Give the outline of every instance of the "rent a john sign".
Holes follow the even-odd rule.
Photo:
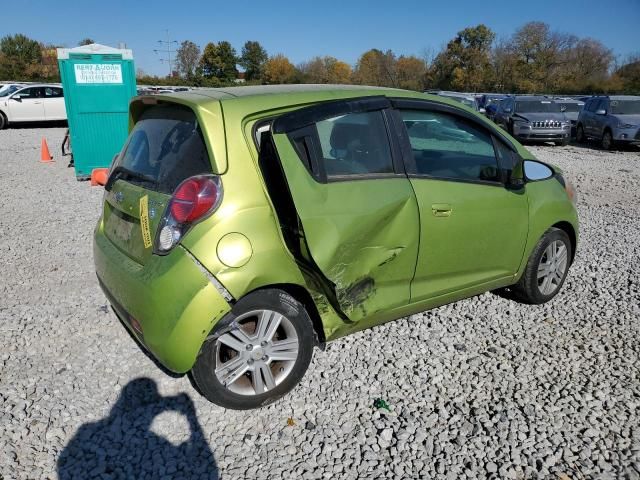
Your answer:
[[[74,64],[76,83],[81,84],[122,84],[122,72],[120,64]]]

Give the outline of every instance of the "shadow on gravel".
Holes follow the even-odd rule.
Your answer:
[[[218,471],[213,453],[210,448],[199,424],[191,398],[185,394],[164,397],[159,394],[155,381],[148,378],[137,378],[125,386],[107,418],[96,422],[83,425],[62,452],[58,460],[58,475],[61,480],[97,478],[110,479],[149,478],[158,479],[165,478],[218,479]],[[166,411],[177,412],[186,418],[190,429],[190,439],[177,445],[151,431],[150,427],[155,417]]]

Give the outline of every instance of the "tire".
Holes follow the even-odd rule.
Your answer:
[[[0,130],[2,130],[8,126],[8,122],[6,116],[5,117],[4,113],[0,112]]]
[[[576,141],[579,143],[584,143],[586,140],[584,133],[584,130],[582,125],[578,125],[576,131]]]
[[[602,136],[601,143],[601,145],[604,150],[612,150],[614,147],[614,142],[613,137],[610,130],[605,130]]]
[[[512,289],[515,299],[528,304],[541,304],[550,301],[560,290],[566,278],[573,252],[571,242],[567,234],[562,229],[551,228],[541,238],[531,254],[524,272],[517,284]],[[545,269],[550,273],[543,277],[539,277],[540,268],[544,268],[548,261],[552,263]],[[553,251],[555,244],[557,260],[549,258]],[[559,246],[565,247],[563,251]],[[545,284],[549,277],[549,283]]]
[[[557,146],[564,146],[562,147],[569,145],[569,141],[570,140],[566,139],[559,142],[555,142],[553,143]]]
[[[221,327],[215,328],[203,345],[191,373],[195,384],[209,401],[226,408],[240,410],[258,408],[272,403],[292,390],[304,376],[312,357],[314,342],[314,332],[312,322],[303,305],[285,291],[274,289],[266,289],[251,293],[239,300],[228,315],[219,323],[225,325],[233,319],[240,327],[222,334]],[[265,331],[261,336],[259,330]]]
[[[507,125],[507,132],[512,136],[514,135],[513,124],[512,120],[511,122],[510,120]]]

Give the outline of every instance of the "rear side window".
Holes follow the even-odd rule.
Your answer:
[[[323,160],[328,178],[340,176],[374,174],[393,173],[393,162],[385,124],[381,110],[361,113],[351,113],[320,121],[316,123],[318,137]]]
[[[400,112],[408,134],[416,166],[416,173],[444,179],[475,181],[499,181],[499,173],[497,161],[491,136],[484,130],[465,119],[457,116],[439,112],[406,110]]]
[[[125,148],[114,164],[114,168],[120,166],[141,175],[154,182],[144,182],[145,187],[164,193],[171,194],[182,181],[191,176],[213,172],[200,126],[193,111],[187,108],[173,105],[159,105],[150,108],[144,112],[132,130]],[[132,176],[126,180],[136,183],[136,178]]]
[[[62,88],[52,87],[46,87],[44,88],[45,98],[58,98],[63,97],[63,92]]]

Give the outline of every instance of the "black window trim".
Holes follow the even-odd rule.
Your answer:
[[[496,150],[495,142],[499,141],[508,147],[516,157],[516,161],[522,161],[513,144],[501,133],[478,121],[476,117],[461,109],[427,100],[409,99],[392,99],[395,114],[394,118],[395,128],[402,139],[402,148],[406,171],[409,178],[438,180],[492,186],[504,188],[506,186],[507,174],[500,162]],[[417,172],[416,166],[407,131],[400,115],[400,110],[417,110],[441,112],[462,117],[488,134],[492,141],[496,163],[500,172],[500,180],[493,181],[476,179],[466,179],[455,177],[436,176]]]
[[[310,161],[313,170],[317,169],[317,172],[312,171],[305,165],[310,176],[318,183],[325,184],[341,182],[398,178],[406,178],[406,170],[401,149],[401,143],[395,131],[390,100],[384,96],[368,96],[320,103],[284,114],[274,119],[271,128],[271,134],[286,133],[294,151],[298,152],[295,141],[299,135],[310,136],[312,145],[307,147],[311,156]],[[393,172],[385,173],[371,173],[336,175],[329,177],[326,173],[326,168],[317,133],[317,129],[313,129],[314,134],[308,135],[310,128],[320,121],[337,116],[358,113],[377,112],[381,113],[387,135],[387,141],[391,156]],[[259,123],[264,126],[264,121]]]

